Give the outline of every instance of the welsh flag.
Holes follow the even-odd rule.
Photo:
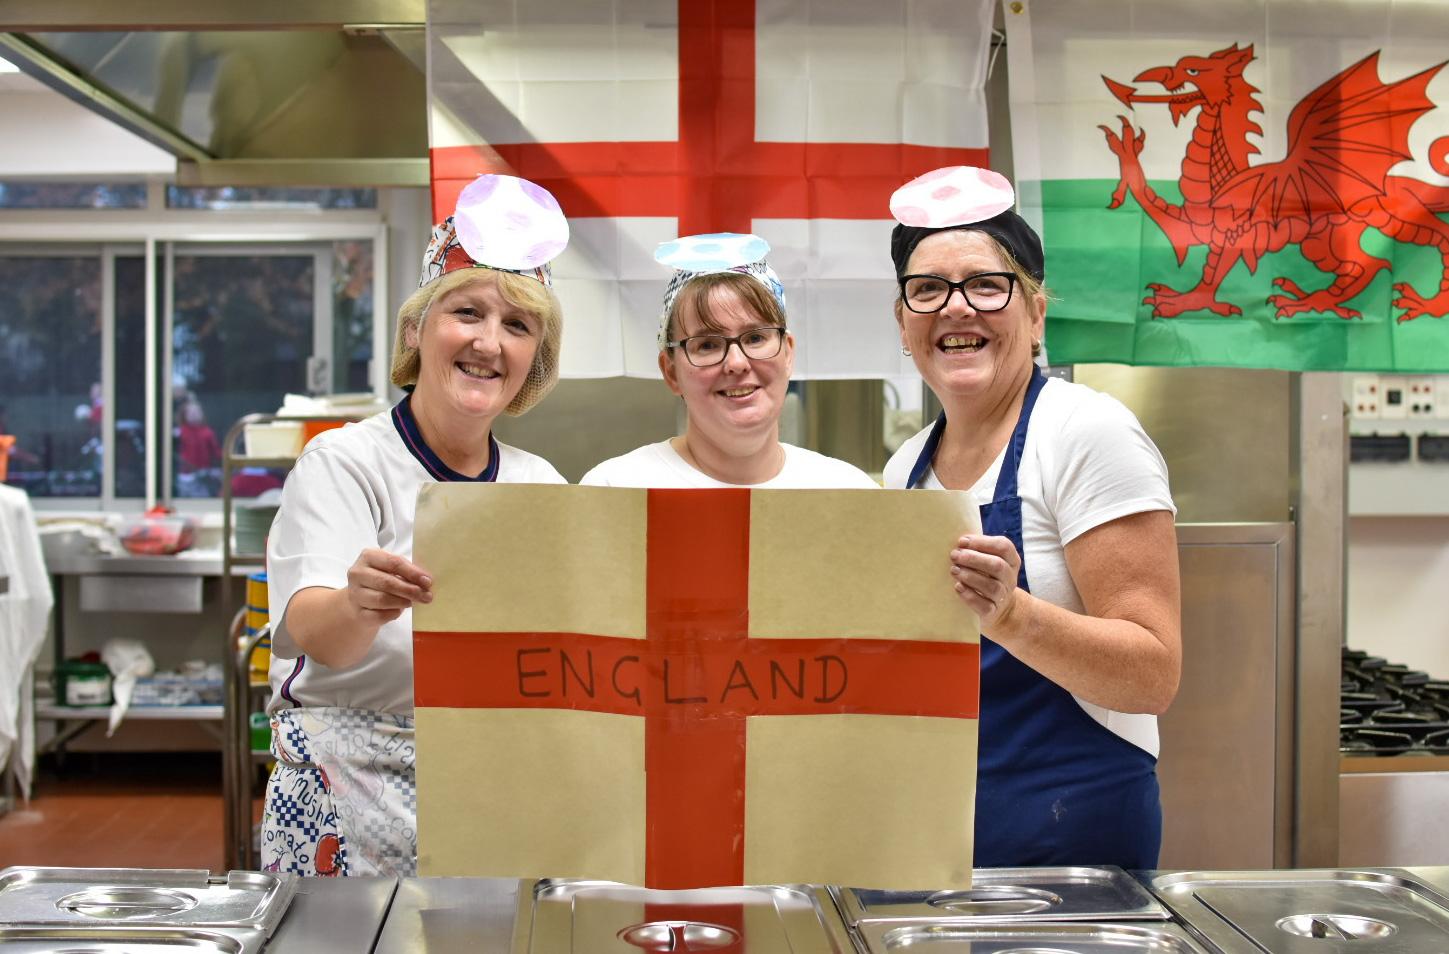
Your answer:
[[[653,490],[515,485],[432,484],[420,493],[414,553],[435,579],[433,602],[413,608],[420,873],[425,876],[551,877],[601,879],[667,889],[749,884],[832,883],[918,888],[970,885],[979,681],[979,624],[950,587],[944,557],[958,535],[980,526],[971,496],[956,492]]]
[[[687,234],[724,231],[755,232],[771,243],[770,261],[785,282],[797,350],[795,377],[856,378],[915,373],[901,352],[890,313],[889,196],[903,182],[941,165],[987,163],[985,81],[993,0],[428,0],[428,79],[434,216],[449,215],[460,189],[481,172],[507,172],[537,181],[555,194],[571,222],[571,246],[552,266],[567,317],[561,368],[565,376],[658,376],[654,338],[667,274],[651,257],[657,244]]]
[[[1054,363],[1107,361],[1144,365],[1210,365],[1312,370],[1449,371],[1449,70],[1449,24],[1440,5],[1367,0],[1260,0],[1226,6],[1174,0],[1151,4],[1029,0],[1006,10],[1015,167],[1025,214],[1040,224],[1047,252],[1048,348]]]

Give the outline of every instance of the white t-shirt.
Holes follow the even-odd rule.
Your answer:
[[[739,486],[719,481],[695,468],[681,457],[669,440],[641,447],[621,456],[604,461],[583,476],[580,485],[670,489],[723,488]],[[780,473],[766,481],[748,486],[761,489],[879,488],[878,484],[863,471],[849,463],[783,442],[785,461]]]
[[[273,632],[270,677],[273,693],[268,711],[300,706],[347,707],[411,716],[414,707],[411,609],[382,626],[363,661],[345,669],[332,669],[302,655],[286,628],[285,609],[295,592],[310,587],[346,588],[348,571],[364,548],[374,547],[411,558],[417,494],[423,485],[437,480],[401,436],[389,411],[341,428],[325,431],[310,441],[286,480],[281,506],[268,539],[268,599]],[[544,459],[498,442],[497,483],[567,483]]]
[[[1170,494],[1166,463],[1131,411],[1114,398],[1079,384],[1048,378],[1039,396],[1030,422],[1018,476],[1022,510],[1024,555],[1029,587],[1034,596],[1077,613],[1086,612],[1067,566],[1064,546],[1087,531],[1121,517],[1156,510],[1177,511]],[[1156,716],[1115,712],[1077,698],[1083,709],[1107,729],[1156,756],[1159,746]],[[888,488],[904,488],[929,434],[929,426],[905,442],[886,464],[883,483]],[[970,490],[980,505],[992,502],[1006,448]],[[944,489],[931,468],[920,483],[927,489]]]

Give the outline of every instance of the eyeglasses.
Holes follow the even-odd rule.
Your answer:
[[[953,292],[960,291],[970,307],[977,312],[999,311],[1009,305],[1017,276],[1010,272],[987,272],[973,275],[957,283],[936,275],[906,275],[900,281],[902,299],[907,309],[918,314],[931,314],[945,307]]]
[[[771,359],[780,353],[786,332],[785,328],[777,326],[768,326],[748,330],[737,336],[727,336],[712,334],[690,336],[667,344],[668,349],[681,348],[690,364],[696,367],[709,367],[722,363],[725,359],[730,345],[737,345],[742,353],[749,359]]]

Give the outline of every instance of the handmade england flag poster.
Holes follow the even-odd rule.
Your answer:
[[[969,886],[975,785],[979,665],[979,622],[950,586],[947,553],[960,534],[979,530],[978,509],[968,494],[953,492],[678,490],[439,484],[422,489],[414,558],[433,575],[435,600],[414,608],[420,875],[429,876],[569,877],[611,880],[660,888],[798,882],[924,888]]]

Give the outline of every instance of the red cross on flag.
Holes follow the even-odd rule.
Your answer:
[[[439,484],[423,488],[419,502],[414,554],[435,578],[435,601],[413,609],[420,873],[426,876],[578,877],[666,888],[805,882],[924,888],[969,885],[974,798],[979,669],[978,622],[950,587],[946,556],[955,538],[980,526],[970,495],[953,492],[674,490]]]
[[[567,318],[561,369],[566,376],[657,375],[654,340],[665,276],[651,258],[655,245],[681,235],[721,231],[754,232],[771,242],[771,262],[785,282],[797,344],[796,377],[855,378],[916,373],[901,353],[890,311],[889,196],[896,187],[922,173],[949,164],[987,165],[985,82],[994,0],[548,0],[428,0],[430,138],[435,218],[448,215],[461,188],[482,172],[509,172],[541,183],[558,198],[572,225],[571,246],[552,266]]]

